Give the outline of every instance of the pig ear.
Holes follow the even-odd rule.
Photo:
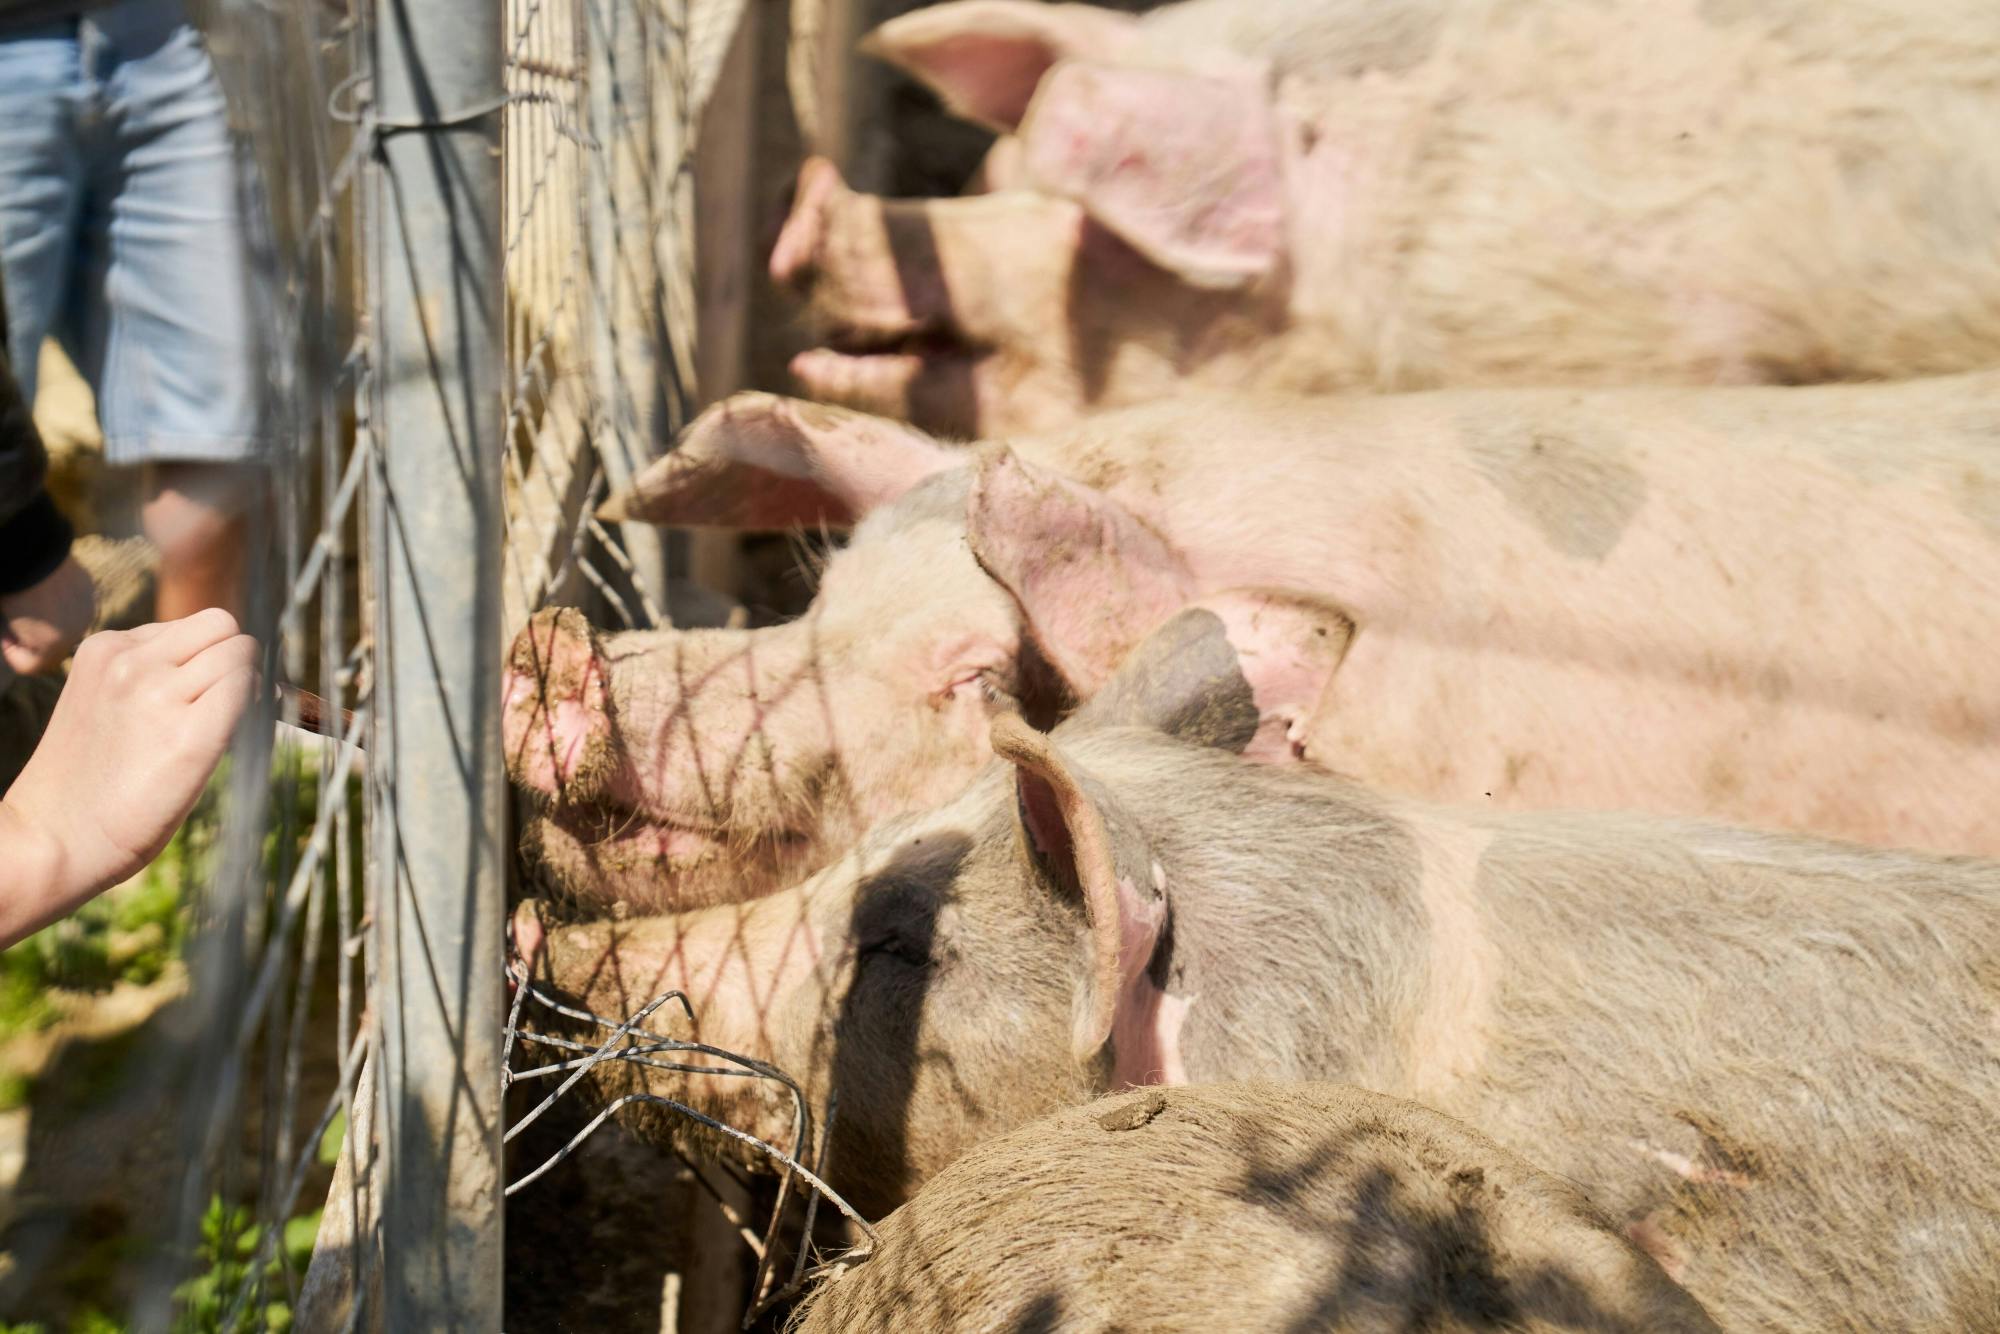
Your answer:
[[[1073,1050],[1080,1061],[1092,1058],[1110,1038],[1122,1012],[1144,1006],[1147,972],[1168,918],[1164,882],[1137,827],[1094,783],[1071,765],[1050,738],[1028,726],[1018,715],[1004,714],[994,721],[991,736],[994,752],[1015,766],[1018,806],[1030,853],[1048,870],[1060,890],[1078,895],[1087,917],[1092,942],[1088,996],[1073,1033]]]
[[[1352,622],[1339,611],[1316,601],[1263,590],[1233,590],[1204,598],[1167,620],[1128,656],[1115,675],[1063,724],[1063,732],[1110,726],[1147,726],[1188,742],[1233,751],[1264,762],[1287,763],[1302,757],[1307,726],[1345,653],[1353,631]]]
[[[883,24],[861,42],[861,50],[897,66],[932,89],[952,113],[1004,133],[1014,130],[1044,74],[1060,60],[1085,55],[1101,58],[1128,47],[1138,29],[1135,18],[1080,4],[1048,4],[1024,0],[962,0],[919,9]]]
[[[915,429],[863,413],[762,393],[737,393],[702,413],[685,431],[673,451],[653,463],[597,511],[603,520],[777,531],[795,526],[849,526],[878,505],[889,503],[929,475],[964,461],[962,456]]]
[[[1070,61],[1044,78],[1022,125],[1021,173],[1042,190],[1078,201],[1091,219],[1163,269],[1195,285],[1214,288],[1242,286],[1273,272],[1286,244],[1283,176],[1269,88],[1260,70],[1212,76]]]
[[[1110,677],[1132,646],[1190,599],[1194,582],[1180,556],[1142,520],[1108,496],[1027,464],[1002,445],[980,448],[976,473],[967,500],[968,543],[980,566],[1013,594],[1043,655],[1079,695],[1091,694]]]

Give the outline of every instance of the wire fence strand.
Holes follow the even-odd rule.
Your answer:
[[[266,673],[286,690],[245,727],[210,803],[185,952],[186,992],[128,1075],[171,1132],[157,1159],[168,1190],[147,1224],[160,1234],[130,1304],[134,1327],[235,1331],[293,1319],[317,1328],[368,1328],[382,1317],[368,1274],[380,1246],[379,1158],[382,959],[372,933],[386,907],[383,848],[397,845],[369,762],[399,701],[390,684],[423,646],[396,642],[371,577],[398,534],[367,523],[404,423],[383,416],[399,366],[385,365],[383,291],[401,257],[387,142],[416,122],[384,115],[371,62],[389,6],[370,0],[194,0],[243,148],[245,196],[257,221],[256,273],[276,458],[271,517],[256,542],[264,577],[252,620],[267,646]],[[471,442],[492,454],[501,487],[500,557],[487,572],[500,603],[498,652],[543,605],[583,605],[594,621],[642,629],[666,622],[667,554],[659,541],[592,517],[609,488],[659,453],[688,415],[696,334],[683,220],[696,126],[745,0],[492,0],[504,60],[498,229],[505,364],[496,438]],[[34,1285],[37,1253],[19,1250],[12,1282]],[[346,1266],[308,1277],[313,1246]],[[812,1174],[795,1144],[786,1169]]]

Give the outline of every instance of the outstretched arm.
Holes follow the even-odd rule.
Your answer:
[[[0,804],[0,947],[8,946],[139,871],[160,852],[186,817],[225,751],[255,686],[257,646],[227,612],[215,608],[182,619],[84,639],[42,741]]]

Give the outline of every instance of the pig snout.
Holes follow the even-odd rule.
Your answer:
[[[746,904],[675,915],[546,927],[530,903],[513,917],[514,948],[559,998],[598,1016],[594,1036],[576,1033],[578,1040],[604,1041],[615,1026],[670,991],[686,996],[687,1008],[668,1002],[652,1012],[642,1025],[649,1032],[762,1062],[771,1062],[810,1083],[803,1056],[811,1045],[810,1030],[827,989],[825,945],[795,892]],[[749,1077],[728,1057],[692,1050],[669,1057],[681,1070],[610,1061],[593,1068],[589,1081],[606,1101],[633,1091],[674,1100],[767,1141],[789,1146],[796,1115],[790,1093],[778,1082]],[[664,1112],[635,1127],[648,1137],[733,1154],[735,1149]],[[769,1167],[754,1156],[742,1160],[750,1167]]]
[[[769,258],[772,280],[808,301],[813,322],[832,345],[803,351],[791,363],[792,374],[814,399],[909,416],[928,369],[925,355],[908,341],[938,327],[944,307],[933,263],[920,262],[927,249],[897,238],[922,226],[922,206],[886,207],[883,200],[849,191],[832,162],[813,157],[801,169],[792,207]]]
[[[509,922],[509,945],[511,957],[520,961],[531,978],[541,958],[546,941],[546,931],[538,905],[531,899],[518,905]]]
[[[802,168],[792,209],[769,259],[771,277],[803,298],[823,343],[795,356],[789,368],[806,396],[959,434],[975,434],[990,424],[1017,430],[1068,418],[1066,411],[1050,415],[1045,399],[1068,400],[1070,370],[1043,351],[1071,293],[1071,267],[1084,217],[1075,202],[1017,190],[955,199],[888,200],[849,189],[831,163],[815,158]]]
[[[610,723],[607,705],[606,672],[591,631],[580,612],[570,607],[538,612],[518,636],[509,653],[502,694],[502,734],[509,774],[522,786],[565,803],[585,799],[600,785],[610,749]]]
[[[523,832],[524,849],[551,883],[570,897],[601,903],[617,901],[649,911],[674,911],[745,898],[779,887],[814,853],[817,838],[847,811],[823,694],[799,686],[811,677],[810,638],[781,627],[755,631],[648,631],[594,636],[575,611],[537,614],[512,648],[503,700],[503,732],[510,776],[547,808]]]
[[[769,267],[771,278],[781,286],[798,287],[803,285],[815,263],[823,237],[828,206],[845,188],[838,170],[828,159],[813,156],[801,166],[791,208],[771,253]]]
[[[934,201],[892,201],[850,190],[831,161],[815,157],[802,165],[791,209],[771,253],[768,269],[775,283],[809,299],[812,316],[834,337],[868,351],[927,331],[949,318],[950,305],[932,236]]]

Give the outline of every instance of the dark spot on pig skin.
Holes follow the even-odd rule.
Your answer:
[[[1643,473],[1625,458],[1622,448],[1606,440],[1587,444],[1562,435],[1536,431],[1525,432],[1488,421],[1465,422],[1465,438],[1480,474],[1500,491],[1511,509],[1532,524],[1555,549],[1577,558],[1601,562],[1618,544],[1627,526],[1645,503],[1648,487]]]
[[[1192,608],[1176,615],[1155,631],[1118,671],[1074,716],[1077,727],[1139,726],[1152,728],[1190,743],[1241,753],[1257,732],[1260,713],[1222,619],[1206,609]]]
[[[1760,0],[1700,0],[1696,10],[1702,18],[1715,26],[1726,27],[1757,16],[1765,9]]]
[[[1067,1326],[1065,1306],[1060,1294],[1051,1292],[1038,1295],[1029,1306],[1023,1309],[1010,1327],[1009,1334],[1055,1334]]]
[[[1757,692],[1761,698],[1774,703],[1789,698],[1794,692],[1792,677],[1782,664],[1768,663],[1758,670],[1755,680]]]
[[[1167,1105],[1167,1096],[1156,1090],[1148,1090],[1108,1111],[1098,1118],[1098,1125],[1108,1132],[1118,1132],[1136,1129],[1152,1121]]]
[[[1744,777],[1733,758],[1725,755],[1712,756],[1704,774],[1703,789],[1705,797],[1716,806],[1721,807],[1740,796],[1744,789]]]
[[[1713,1117],[1697,1111],[1679,1110],[1674,1113],[1674,1117],[1694,1130],[1701,1140],[1701,1161],[1717,1175],[1717,1179],[1729,1184],[1743,1184],[1762,1179],[1767,1175],[1764,1155],[1753,1147],[1741,1143],[1726,1133]]]

